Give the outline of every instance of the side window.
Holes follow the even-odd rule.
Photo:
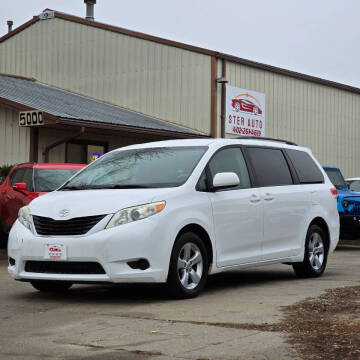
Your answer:
[[[12,186],[16,183],[22,182],[23,180],[24,172],[24,168],[21,168],[16,170],[11,174],[10,179],[10,185]]]
[[[248,147],[247,152],[254,169],[258,186],[273,186],[288,185],[293,184],[292,177],[288,165],[284,156],[281,150],[279,149],[264,148]]]
[[[24,174],[22,182],[26,183],[27,187],[27,191],[33,191],[33,169],[28,167],[26,168],[25,169]]]
[[[207,191],[207,183],[206,174],[205,170],[204,170],[200,177],[196,186],[196,190],[199,191],[203,191],[201,192]]]
[[[294,167],[299,178],[301,184],[320,183],[324,182],[324,178],[322,173],[316,164],[308,153],[304,151],[293,150],[288,148],[286,151]]]
[[[237,174],[240,180],[239,186],[233,189],[249,188],[251,185],[249,176],[246,164],[240,148],[232,148],[228,148],[218,151],[210,161],[208,165],[212,179],[217,173],[226,172],[233,172]]]

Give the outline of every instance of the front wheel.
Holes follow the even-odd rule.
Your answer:
[[[189,298],[196,297],[203,289],[206,283],[209,267],[207,253],[204,243],[198,235],[189,232],[181,235],[176,241],[172,252],[167,283],[171,295],[176,298]]]
[[[303,262],[293,264],[293,268],[297,276],[302,277],[317,277],[322,275],[326,267],[327,261],[327,254],[328,254],[325,240],[326,238],[325,234],[322,228],[317,225],[312,225],[308,230],[306,238],[305,247],[304,258]]]
[[[72,285],[72,283],[71,282],[61,281],[32,281],[31,284],[35,289],[41,291],[41,292],[56,293],[66,292]]]

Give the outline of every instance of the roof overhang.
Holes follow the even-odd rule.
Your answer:
[[[42,112],[44,122],[42,126],[49,127],[70,126],[109,130],[130,133],[165,137],[172,138],[188,138],[209,137],[206,135],[198,132],[163,120],[157,119],[125,109],[88,98],[36,82],[34,79],[29,79],[22,77],[16,77],[0,74],[0,105],[15,111],[25,111],[36,110]]]

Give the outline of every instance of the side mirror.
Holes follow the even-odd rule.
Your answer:
[[[213,183],[213,187],[214,189],[239,186],[240,182],[239,178],[237,174],[233,172],[221,172],[223,173],[218,173],[214,176]]]
[[[13,186],[13,188],[14,190],[22,192],[27,191],[27,187],[26,183],[15,183]]]

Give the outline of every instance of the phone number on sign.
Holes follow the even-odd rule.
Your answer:
[[[259,130],[250,129],[237,126],[235,126],[232,128],[232,132],[237,134],[250,135],[260,137],[261,135],[261,131]]]

